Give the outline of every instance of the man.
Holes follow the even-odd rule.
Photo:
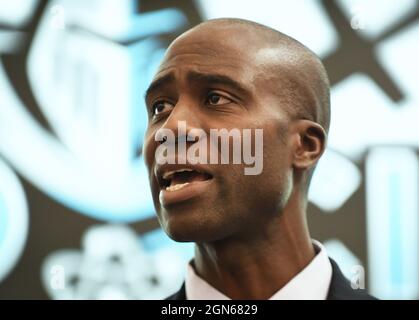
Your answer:
[[[143,148],[143,152],[149,175],[154,204],[162,228],[175,241],[192,241],[196,243],[194,259],[189,263],[185,284],[170,299],[371,299],[363,290],[353,290],[333,261],[329,259],[324,247],[310,237],[306,221],[307,196],[310,179],[315,166],[325,149],[330,116],[329,84],[326,72],[320,60],[307,48],[295,40],[277,31],[253,22],[237,19],[218,19],[205,22],[181,35],[170,46],[146,94],[149,121]],[[263,170],[258,174],[243,174],[246,164],[203,164],[178,161],[174,164],[161,164],[159,146],[166,142],[168,137],[158,138],[160,131],[179,133],[180,122],[186,123],[187,148],[192,148],[202,140],[192,133],[198,131],[208,133],[213,129],[263,129]],[[173,144],[181,144],[179,134]],[[179,161],[180,152],[174,156]]]

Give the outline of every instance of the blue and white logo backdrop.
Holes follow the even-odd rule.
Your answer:
[[[168,44],[178,34],[203,20],[219,17],[240,17],[260,22],[293,36],[314,50],[324,61],[332,83],[332,119],[329,146],[316,171],[310,191],[309,220],[313,236],[324,242],[330,253],[341,265],[350,279],[355,266],[366,267],[365,280],[368,291],[382,298],[419,299],[419,164],[418,160],[419,140],[419,63],[419,5],[417,0],[321,1],[232,0],[162,1],[106,0],[89,1],[75,0],[0,0],[0,298],[95,298],[160,298],[176,290],[182,279],[186,263],[192,254],[192,244],[174,244],[159,229],[154,214],[145,168],[140,153],[146,121],[143,93]]]

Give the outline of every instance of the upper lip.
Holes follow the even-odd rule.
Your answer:
[[[174,172],[187,170],[191,170],[207,174],[213,177],[213,176],[212,172],[208,169],[208,167],[197,164],[165,164],[161,165],[157,164],[155,167],[154,173],[157,179],[160,188],[164,188],[166,178],[170,177]]]

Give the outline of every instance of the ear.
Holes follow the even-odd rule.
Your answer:
[[[326,147],[327,135],[322,126],[315,122],[303,119],[305,120],[299,120],[293,124],[293,137],[292,141],[293,145],[293,166],[297,169],[305,170],[313,167],[320,158]]]

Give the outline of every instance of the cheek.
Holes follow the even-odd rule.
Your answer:
[[[264,221],[265,218],[268,218],[279,213],[285,206],[288,201],[292,184],[292,180],[288,178],[291,176],[285,171],[281,171],[280,167],[278,167],[278,162],[268,161],[265,165],[265,169],[261,175],[248,178],[246,185],[239,191],[242,193],[241,200],[242,206],[246,207],[246,210],[251,217],[252,215],[251,221],[256,218],[256,221]]]
[[[158,200],[159,190],[158,183],[156,179],[154,174],[155,156],[155,151],[157,147],[157,142],[154,141],[154,135],[147,132],[145,136],[142,151],[142,155],[148,172],[149,178],[149,183],[154,203],[157,210],[160,206],[159,199]]]
[[[263,162],[263,168],[262,172],[259,176],[255,176],[252,185],[254,186],[253,192],[257,193],[257,196],[261,205],[265,206],[265,210],[270,211],[276,211],[284,206],[288,200],[292,186],[292,163],[290,159],[291,149],[284,136],[280,140],[276,134],[268,132],[264,135]]]
[[[220,190],[225,186],[229,186],[229,190],[226,191],[232,201],[228,201],[228,206],[234,206],[242,208],[238,212],[248,212],[248,213],[264,211],[276,211],[280,208],[287,202],[289,195],[289,191],[292,187],[292,165],[291,148],[288,142],[288,137],[287,122],[278,119],[264,118],[257,123],[253,122],[247,127],[256,129],[263,128],[263,139],[262,172],[257,175],[244,175],[244,167],[253,167],[254,165],[231,166],[225,173],[226,179],[225,183],[221,183]],[[253,148],[252,155],[254,155],[254,150]]]
[[[144,142],[142,150],[142,154],[146,165],[149,170],[153,164],[154,163],[155,151],[157,147],[156,143],[154,140],[154,133],[150,133],[147,131],[145,136],[144,138]]]

